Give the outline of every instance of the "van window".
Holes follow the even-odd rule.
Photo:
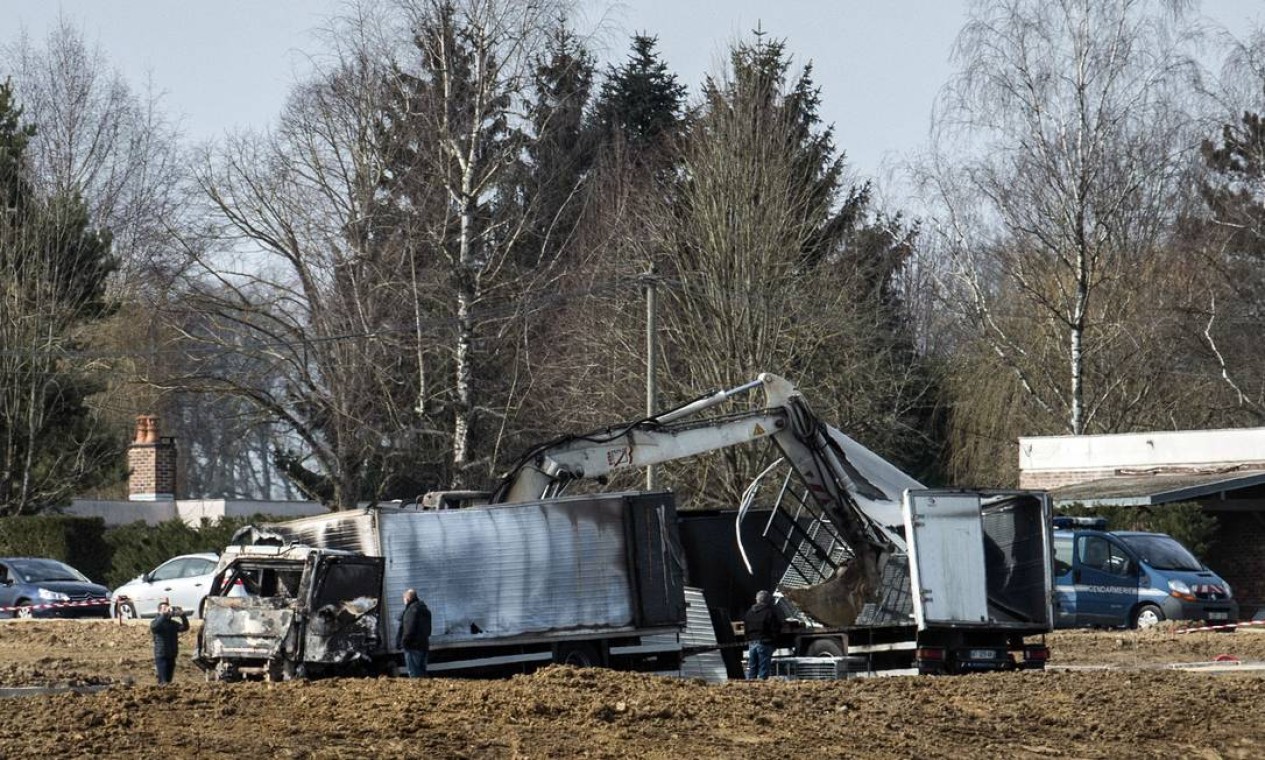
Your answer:
[[[1080,543],[1080,560],[1082,565],[1115,575],[1128,575],[1131,571],[1129,560],[1122,547],[1117,545],[1103,537],[1097,536],[1083,536]]]
[[[1119,537],[1148,565],[1156,569],[1186,571],[1198,571],[1203,569],[1201,563],[1182,545],[1170,536],[1162,534],[1150,534],[1146,535],[1132,535]]]
[[[1058,577],[1067,573],[1071,570],[1073,562],[1073,538],[1070,536],[1060,536],[1056,535],[1054,538],[1054,574]]]

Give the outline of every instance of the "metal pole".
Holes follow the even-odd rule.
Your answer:
[[[646,303],[647,307],[646,328],[646,416],[650,417],[655,414],[657,402],[656,362],[657,350],[657,301],[655,268],[653,263],[645,278],[646,286]],[[652,491],[657,489],[657,475],[654,465],[647,465],[646,470],[646,489]]]

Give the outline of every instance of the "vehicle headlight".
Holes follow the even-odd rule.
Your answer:
[[[37,596],[41,599],[55,601],[67,601],[71,598],[67,594],[46,589],[42,588],[37,590]]]
[[[1172,596],[1188,601],[1196,601],[1195,595],[1192,592],[1188,584],[1180,580],[1168,580],[1168,586]]]
[[[1226,598],[1229,599],[1233,598],[1232,588],[1229,584],[1223,581],[1222,586],[1225,592]]]

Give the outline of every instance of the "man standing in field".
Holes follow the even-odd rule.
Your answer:
[[[770,593],[764,589],[756,594],[756,602],[744,616],[744,629],[749,642],[747,671],[746,676],[748,680],[766,679],[770,676],[772,654],[782,623],[781,617],[773,605]]]
[[[169,602],[163,600],[158,607],[158,613],[150,626],[153,639],[155,664],[158,684],[166,684],[172,682],[178,651],[178,634],[190,629],[187,616],[181,608],[171,608]],[[173,618],[179,618],[178,622]]]
[[[408,589],[403,593],[404,610],[401,617],[396,644],[404,653],[407,672],[410,678],[420,678],[426,675],[430,636],[432,622],[430,610],[423,601],[419,599],[414,589]]]

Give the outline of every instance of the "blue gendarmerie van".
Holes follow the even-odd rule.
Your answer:
[[[1228,584],[1205,566],[1179,542],[1166,534],[1141,532],[1114,532],[1076,528],[1054,531],[1055,575],[1055,627],[1062,628],[1093,626],[1146,628],[1164,620],[1200,621],[1214,625],[1232,624],[1237,621],[1238,608]],[[1056,518],[1056,527],[1067,525]]]

